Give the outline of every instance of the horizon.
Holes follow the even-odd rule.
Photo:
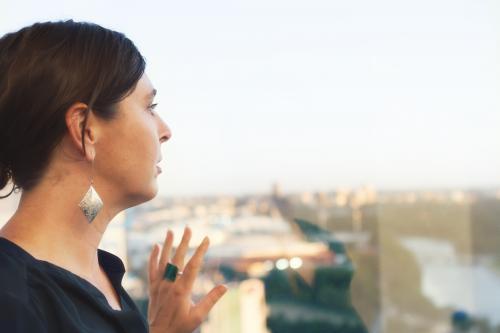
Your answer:
[[[215,193],[237,194],[267,192],[276,181],[289,191],[325,190],[340,187],[356,188],[368,183],[379,189],[431,188],[475,188],[494,187],[500,183],[500,139],[498,135],[500,120],[500,56],[497,42],[500,37],[500,6],[488,1],[429,0],[404,4],[394,0],[352,2],[315,0],[305,3],[299,1],[265,0],[232,2],[220,0],[208,3],[198,0],[187,3],[148,1],[137,3],[120,2],[120,6],[95,0],[83,4],[52,0],[47,2],[27,1],[0,4],[4,16],[0,22],[0,35],[35,22],[68,18],[94,22],[125,33],[138,47],[147,60],[147,73],[157,90],[158,112],[172,129],[173,138],[162,146],[162,173],[159,177],[159,194],[169,197]]]

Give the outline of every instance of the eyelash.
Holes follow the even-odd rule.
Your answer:
[[[151,114],[155,115],[153,114],[155,114],[154,110],[158,104],[159,103],[153,103],[155,104],[150,104],[152,105],[148,106],[148,110],[150,110]]]

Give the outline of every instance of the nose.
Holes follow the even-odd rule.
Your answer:
[[[168,125],[164,122],[162,118],[158,116],[158,130],[160,139],[160,143],[162,143],[168,141],[171,137],[172,134],[170,129]]]

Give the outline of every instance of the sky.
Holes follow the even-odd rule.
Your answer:
[[[157,90],[158,111],[172,130],[172,139],[162,146],[162,174],[158,177],[160,194],[168,196],[263,193],[270,191],[272,183],[278,182],[285,192],[325,190],[368,184],[380,189],[453,188],[492,187],[500,184],[500,2],[496,0],[427,0],[413,1],[391,0],[279,0],[95,1],[0,1],[0,35],[35,22],[64,19],[93,22],[124,33],[135,42],[147,61],[147,73]]]

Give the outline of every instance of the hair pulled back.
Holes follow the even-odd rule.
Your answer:
[[[145,70],[145,60],[131,40],[121,33],[91,23],[68,21],[37,23],[13,33],[7,34],[0,39],[0,191],[11,181],[14,185],[9,193],[1,198],[7,197],[16,189],[29,190],[39,182],[49,163],[52,151],[62,139],[67,130],[65,122],[65,113],[76,101],[88,105],[85,118],[91,110],[96,116],[106,120],[112,120],[116,114],[116,104],[132,92]],[[82,142],[84,137],[85,125],[82,129]]]

